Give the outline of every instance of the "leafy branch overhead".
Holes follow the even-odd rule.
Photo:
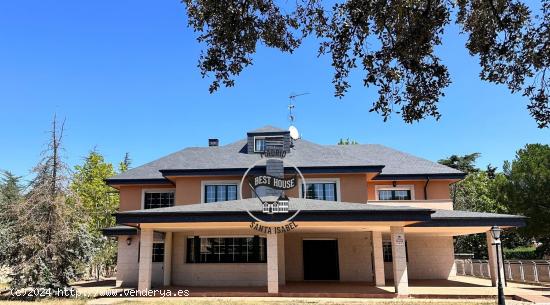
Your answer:
[[[256,52],[258,43],[290,53],[299,47],[304,37],[313,36],[320,40],[319,55],[330,55],[334,70],[333,83],[336,97],[343,97],[351,86],[347,78],[354,69],[363,69],[363,86],[377,88],[378,96],[370,110],[381,114],[386,121],[392,113],[400,114],[405,122],[411,123],[429,116],[440,118],[438,103],[451,79],[447,68],[435,53],[434,48],[441,44],[445,28],[453,19],[467,37],[466,47],[472,56],[478,56],[481,68],[480,79],[497,84],[505,84],[513,92],[520,92],[530,100],[528,109],[540,128],[548,127],[550,123],[549,87],[550,75],[547,71],[550,61],[550,0],[542,0],[541,12],[532,12],[526,4],[519,0],[402,0],[393,1],[379,0],[362,1],[354,0],[340,1],[328,8],[319,0],[299,0],[292,6],[287,2],[278,3],[273,0],[182,0],[187,9],[189,26],[199,33],[198,41],[206,45],[198,61],[202,77],[214,75],[209,91],[214,92],[222,85],[229,87],[234,86],[234,78],[246,67],[253,64],[252,54]]]

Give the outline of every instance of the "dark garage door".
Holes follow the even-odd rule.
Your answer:
[[[303,247],[304,271],[304,280],[339,280],[338,246],[337,240],[303,240]]]

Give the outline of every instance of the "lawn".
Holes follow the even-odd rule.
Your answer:
[[[249,305],[259,304],[272,305],[356,305],[363,304],[370,305],[404,305],[408,304],[415,305],[494,305],[497,301],[487,300],[435,300],[413,299],[390,300],[372,299],[368,300],[364,299],[314,299],[310,298],[306,299],[286,298],[189,298],[167,299],[146,299],[142,298],[129,301],[127,300],[108,299],[98,300],[66,300],[52,299],[35,302],[42,305],[74,305],[95,304],[146,305],[238,305],[242,304]],[[9,301],[0,301],[0,305],[29,305],[33,302]],[[529,304],[515,301],[507,301],[507,304],[512,305]]]

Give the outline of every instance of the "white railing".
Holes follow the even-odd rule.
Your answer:
[[[550,283],[550,260],[504,260],[504,272],[506,280],[518,282],[539,283]],[[468,259],[456,259],[455,263],[457,270],[457,275],[472,276],[486,278],[490,278],[490,272],[488,260]]]

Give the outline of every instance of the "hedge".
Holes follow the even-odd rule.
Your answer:
[[[504,249],[504,258],[508,260],[530,260],[541,259],[539,252],[538,254],[535,247],[519,247],[518,248],[510,249]]]

